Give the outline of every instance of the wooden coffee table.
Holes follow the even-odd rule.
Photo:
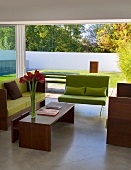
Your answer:
[[[62,106],[62,107],[59,112],[56,116],[45,116],[37,115],[35,119],[31,119],[30,116],[30,115],[24,118],[19,121],[19,146],[21,147],[34,149],[47,151],[51,151],[51,127],[54,123],[58,121],[61,122],[74,123],[74,104],[61,103],[57,102],[53,102],[49,104],[52,105],[58,105]]]

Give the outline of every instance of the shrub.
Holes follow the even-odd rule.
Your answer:
[[[118,65],[123,74],[124,75],[127,82],[131,82],[131,42],[127,42],[122,44],[121,44],[118,49],[118,51],[117,49],[119,59],[118,61]]]

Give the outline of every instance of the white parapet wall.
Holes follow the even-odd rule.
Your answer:
[[[88,53],[68,52],[40,52],[30,51],[26,51],[26,65],[28,68],[29,69],[41,69],[60,70],[85,70],[89,71],[90,67],[90,61],[98,61],[98,71],[107,72],[120,72],[120,71],[117,64],[118,58],[118,54],[116,53]],[[16,51],[12,50],[0,50],[0,60],[16,60]]]
[[[29,60],[29,68],[45,69],[56,70],[85,70],[89,71],[90,67],[90,61],[98,61],[98,71],[107,72],[120,72],[120,71],[117,64],[118,58],[118,54],[116,53],[88,53],[62,52],[35,52],[27,51],[26,54],[26,59]]]

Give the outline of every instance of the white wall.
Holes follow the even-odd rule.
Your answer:
[[[121,71],[118,68],[117,63],[118,57],[117,53],[85,53],[65,52],[37,52],[27,51],[26,54],[26,64],[29,69],[41,69],[60,70],[87,70],[87,72],[90,68],[90,61],[98,61],[99,63],[99,71],[112,72],[117,72]],[[16,51],[10,50],[0,50],[0,60],[15,60],[15,57]]]
[[[62,52],[32,52],[28,51],[27,53],[26,51],[26,59],[29,60],[29,68],[41,69],[45,69],[68,70],[89,70],[90,66],[90,61],[98,61],[99,63],[99,71],[117,72],[121,71],[118,68],[117,64],[118,56],[116,53],[80,53]]]

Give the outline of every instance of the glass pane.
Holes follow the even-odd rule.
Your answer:
[[[0,80],[11,79],[15,77],[16,77],[16,52],[15,35],[15,26],[0,26]]]

